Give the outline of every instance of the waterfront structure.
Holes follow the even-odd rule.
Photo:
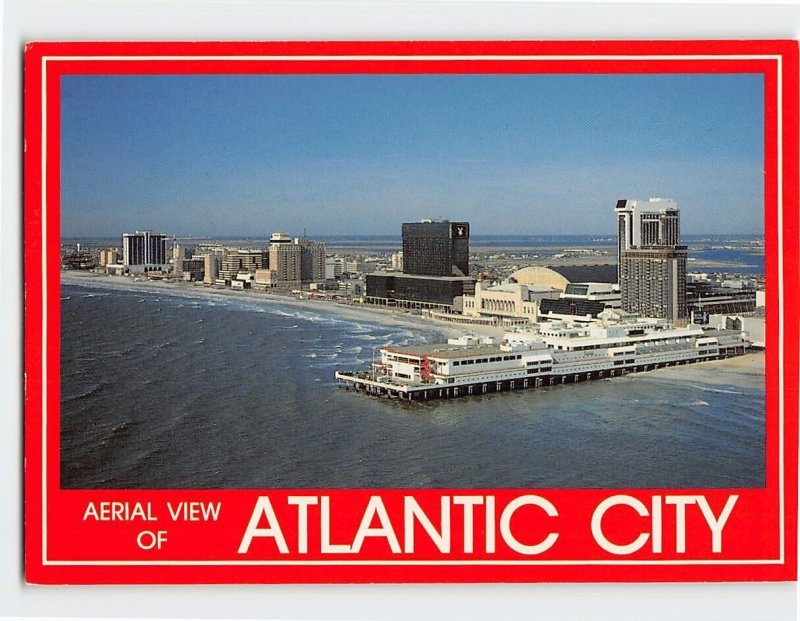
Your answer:
[[[402,224],[403,255],[403,273],[411,275],[465,277],[469,275],[469,224],[465,222],[451,222],[444,220],[423,220],[419,222]]]
[[[418,309],[427,309],[452,310],[454,299],[464,295],[474,294],[475,281],[473,278],[428,276],[382,273],[375,273],[365,275],[367,302],[379,305]]]
[[[165,270],[168,266],[167,257],[167,235],[149,231],[137,231],[133,233],[126,233],[122,235],[123,258],[123,266],[125,271],[132,273],[140,273]]]
[[[183,276],[183,262],[188,256],[186,247],[181,244],[177,243],[176,239],[173,236],[173,243],[171,251],[171,260],[174,276],[180,280]]]
[[[256,249],[237,249],[226,252],[222,257],[217,279],[225,281],[225,285],[231,285],[240,272],[254,274],[257,269],[263,269],[267,264],[267,254],[265,251]]]
[[[116,265],[119,260],[119,251],[116,247],[112,249],[105,249],[100,251],[99,260],[99,266],[104,268],[108,265]]]
[[[510,282],[502,284],[488,284],[478,281],[475,285],[473,295],[467,294],[463,296],[463,315],[471,317],[493,317],[506,322],[511,319],[519,319],[524,323],[537,321],[540,302],[547,298],[558,298],[560,290],[548,287],[539,288],[528,285]]]
[[[313,241],[304,237],[297,240],[301,250],[301,279],[303,283],[318,283],[323,282],[326,278],[326,247],[324,242]]]
[[[708,316],[708,325],[720,327],[737,327],[745,332],[754,349],[764,349],[766,345],[766,327],[765,316],[756,316],[752,314],[741,315],[721,314],[712,314]]]
[[[746,335],[737,329],[721,329],[697,326],[677,327],[663,319],[635,317],[624,312],[607,309],[592,323],[583,325],[561,322],[550,322],[505,334],[503,338],[465,336],[445,343],[402,347],[388,346],[380,349],[380,359],[366,372],[336,372],[335,377],[341,385],[374,394],[411,400],[422,400],[463,396],[612,377],[656,368],[723,358],[745,353],[749,345]]]
[[[573,322],[590,322],[594,320],[606,309],[621,309],[621,296],[618,285],[609,283],[585,282],[587,283],[569,283],[562,294],[556,299],[545,299],[541,301],[539,308],[539,319],[544,320],[559,320]]]
[[[291,236],[284,232],[274,232],[271,236],[269,241],[269,245],[272,246],[273,245],[290,244],[294,241]]]
[[[203,282],[206,284],[214,284],[218,277],[222,259],[222,252],[217,252],[209,251],[207,254],[203,255],[204,266],[204,270]]]
[[[347,278],[343,278],[338,281],[338,286],[337,290],[340,295],[350,298],[363,296],[366,290],[365,277],[351,277]]]
[[[673,249],[663,248],[628,250],[624,252],[620,272],[620,283],[623,309],[641,316],[667,318],[679,325],[686,321],[688,316],[686,300],[686,247],[678,247]]]
[[[188,254],[187,249],[183,244],[177,242],[176,238],[173,238],[172,252],[172,256],[173,264],[176,265],[181,261],[188,258]]]
[[[694,323],[707,323],[710,314],[729,314],[752,313],[756,311],[758,304],[758,292],[755,288],[743,287],[732,287],[728,284],[732,281],[715,281],[690,274],[687,286],[687,309],[690,317]]]
[[[522,284],[536,288],[541,288],[552,289],[561,292],[565,291],[570,281],[564,276],[552,268],[540,266],[529,266],[516,271],[509,276],[508,280],[515,283]]]
[[[602,302],[606,308],[621,308],[621,295],[619,286],[616,284],[601,282],[576,282],[569,283],[560,298],[570,300],[586,300]]]
[[[469,224],[465,222],[458,223],[436,220],[424,220],[420,222],[402,224],[403,249],[402,253],[403,275],[388,273],[366,274],[366,302],[380,305],[434,309],[450,312],[457,297],[474,294],[475,280],[469,276]]]
[[[645,201],[634,199],[621,199],[617,201],[615,208],[618,221],[618,258],[623,251],[636,248],[656,246],[660,247],[678,246],[680,238],[680,232],[679,212],[675,200],[660,198],[651,198]]]
[[[554,300],[543,300],[539,309],[539,319],[542,321],[566,321],[578,323],[586,323],[594,321],[607,307],[603,302],[585,299],[561,298]]]
[[[612,283],[594,282],[570,283],[557,272],[548,268],[533,267],[520,270],[502,284],[486,284],[480,281],[476,283],[474,295],[464,295],[462,312],[465,317],[495,318],[494,323],[508,326],[556,319],[580,322],[593,321],[605,308],[621,308],[621,298],[618,286]]]
[[[687,247],[680,245],[679,211],[674,201],[670,199],[652,198],[646,201],[624,199],[617,201],[615,208],[618,220],[618,275],[623,309],[641,316],[665,318],[678,325],[685,324],[688,318],[686,298],[686,275]]]
[[[301,267],[302,253],[301,245],[294,243],[290,237],[287,243],[285,234],[275,233],[270,240],[268,268],[272,273],[269,280],[272,287],[291,288],[300,288],[302,280],[302,271]]]
[[[180,274],[181,279],[189,281],[199,281],[204,279],[205,269],[205,257],[194,257],[190,259],[184,259],[180,261],[179,268],[176,268],[176,273]]]

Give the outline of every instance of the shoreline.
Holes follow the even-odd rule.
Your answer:
[[[438,334],[444,339],[471,334],[494,336],[502,336],[507,330],[497,326],[467,325],[454,324],[401,311],[363,305],[347,304],[321,300],[301,299],[283,295],[248,291],[236,291],[176,282],[150,281],[135,281],[131,278],[79,272],[60,272],[60,284],[91,285],[113,290],[139,288],[143,291],[181,294],[191,297],[209,299],[236,299],[330,313],[345,319],[376,323],[383,326],[395,326],[410,329],[422,329]],[[690,381],[699,384],[736,386],[752,389],[765,389],[765,352],[756,350],[742,356],[721,360],[700,362],[685,366],[662,368],[640,373],[654,379]]]
[[[693,384],[723,386],[730,386],[747,389],[758,390],[765,390],[765,350],[752,350],[746,354],[725,359],[697,362],[685,366],[667,367],[636,373],[628,374],[632,377],[645,376],[655,380],[674,381],[678,380]]]
[[[356,321],[369,321],[383,325],[389,325],[415,329],[423,329],[438,333],[445,339],[461,336],[467,333],[482,335],[501,336],[505,331],[502,327],[453,324],[401,311],[364,305],[348,304],[320,300],[302,299],[284,295],[247,291],[241,291],[174,282],[152,281],[135,281],[131,278],[89,273],[61,271],[60,276],[61,284],[69,284],[78,286],[90,284],[109,289],[124,289],[139,288],[143,291],[160,291],[183,294],[191,297],[237,299],[266,304],[273,304],[331,313],[338,316]]]

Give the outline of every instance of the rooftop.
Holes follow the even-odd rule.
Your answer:
[[[393,346],[382,348],[384,351],[409,356],[427,356],[439,359],[454,359],[467,358],[479,355],[490,355],[507,354],[510,352],[504,352],[499,345],[480,345],[468,346],[444,343],[398,347]]]

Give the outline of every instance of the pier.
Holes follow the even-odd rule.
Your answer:
[[[424,401],[456,398],[576,383],[595,380],[622,377],[631,373],[645,372],[661,368],[686,365],[709,360],[720,360],[747,353],[747,348],[743,346],[729,349],[713,356],[656,363],[644,363],[614,368],[580,372],[555,372],[512,379],[473,382],[454,385],[419,382],[405,382],[370,371],[354,372],[336,371],[335,377],[340,388],[372,396],[409,401]]]

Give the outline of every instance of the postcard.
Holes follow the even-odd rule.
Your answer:
[[[28,582],[51,584],[198,583],[378,583],[791,581],[796,579],[798,388],[798,44],[791,41],[741,41],[29,43],[25,57],[25,561]]]

